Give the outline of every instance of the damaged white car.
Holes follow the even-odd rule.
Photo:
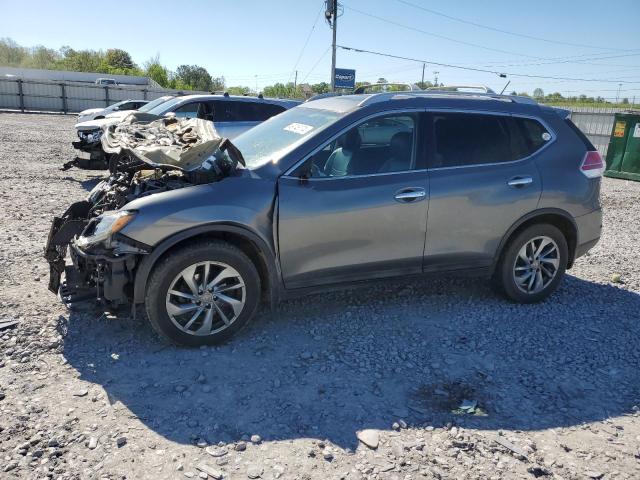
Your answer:
[[[102,119],[113,113],[127,112],[136,111],[150,102],[146,100],[138,100],[128,99],[112,104],[105,108],[93,108],[84,110],[79,113],[77,119],[77,123],[98,119]]]

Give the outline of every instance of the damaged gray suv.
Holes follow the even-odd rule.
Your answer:
[[[231,141],[218,138],[199,160],[164,162],[133,151],[140,160],[97,187],[86,201],[76,203],[54,220],[45,252],[51,266],[50,288],[68,303],[95,298],[107,307],[144,304],[153,329],[177,344],[192,345],[211,344],[228,339],[252,319],[261,300],[275,304],[280,299],[366,280],[453,271],[491,277],[509,299],[527,304],[547,298],[557,287],[566,269],[598,242],[601,230],[600,179],[604,166],[599,153],[562,110],[542,106],[527,98],[452,92],[405,92],[334,97],[308,102],[276,116]]]

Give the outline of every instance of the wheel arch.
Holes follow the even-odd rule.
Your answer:
[[[135,304],[144,303],[147,284],[151,273],[158,262],[165,254],[173,250],[184,247],[191,243],[201,240],[214,238],[226,241],[242,250],[255,265],[261,280],[262,299],[270,302],[272,306],[276,304],[280,295],[280,274],[279,267],[274,254],[268,243],[255,233],[243,226],[231,224],[208,224],[183,231],[169,237],[156,246],[150,254],[143,257],[137,268],[134,283],[133,300]]]
[[[522,217],[516,222],[512,226],[503,237],[500,243],[494,260],[492,269],[494,271],[511,239],[523,230],[532,225],[540,223],[548,223],[558,228],[564,234],[568,247],[568,256],[567,269],[572,267],[574,260],[577,243],[578,233],[576,222],[571,214],[561,209],[547,208],[531,212]]]

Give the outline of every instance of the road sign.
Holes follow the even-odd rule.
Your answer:
[[[351,69],[335,68],[335,76],[334,80],[335,88],[346,89],[351,89],[355,88],[355,70]]]

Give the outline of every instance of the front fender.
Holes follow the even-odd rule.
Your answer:
[[[240,225],[213,223],[211,224],[203,225],[182,231],[164,240],[154,248],[150,254],[144,256],[137,267],[134,282],[134,303],[144,303],[147,283],[150,273],[160,258],[173,247],[184,241],[209,234],[230,233],[241,237],[253,243],[266,260],[269,277],[269,291],[271,304],[275,305],[280,296],[281,286],[281,276],[279,266],[275,254],[270,245],[257,234]]]

